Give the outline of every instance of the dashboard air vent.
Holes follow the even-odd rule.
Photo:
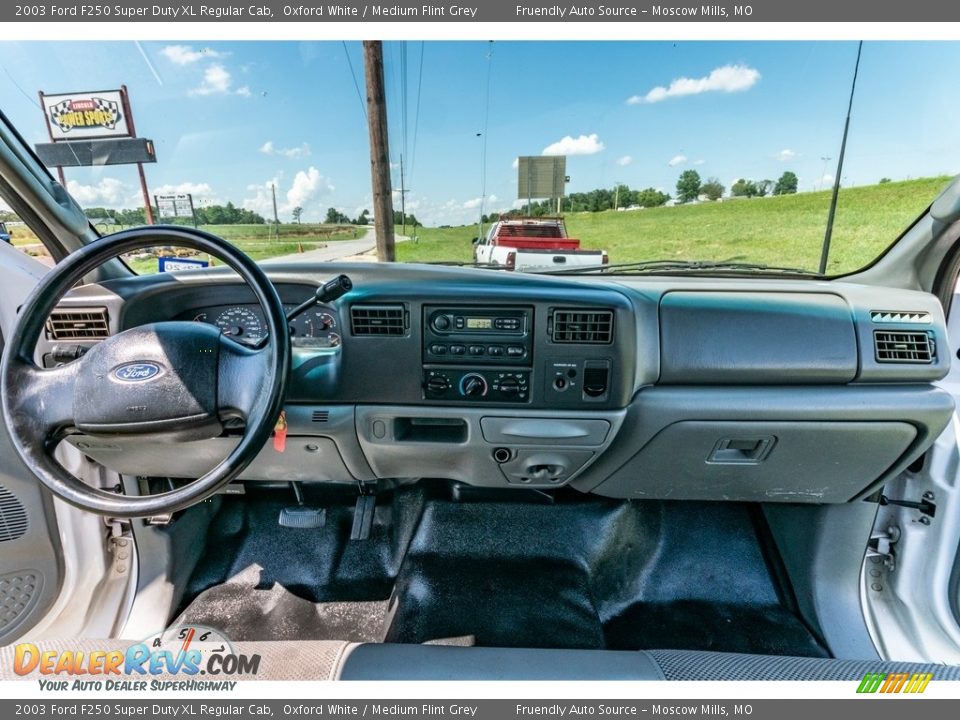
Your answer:
[[[557,309],[552,313],[550,332],[553,342],[557,343],[580,344],[610,344],[613,339],[613,312],[608,310],[587,311],[564,309]]]
[[[28,522],[26,510],[20,501],[6,488],[0,485],[0,542],[16,540],[24,535],[28,528]]]
[[[109,329],[106,308],[93,308],[91,309],[60,309],[52,311],[47,323],[47,332],[50,339],[58,341],[69,340],[101,340],[109,336]]]
[[[874,330],[875,359],[878,363],[932,363],[936,356],[934,339],[932,335],[922,331],[905,331],[899,332]]]
[[[329,419],[329,410],[313,410],[311,417],[311,421],[314,423],[326,423]]]
[[[356,336],[403,336],[406,332],[407,324],[406,313],[403,305],[369,305],[352,305],[351,310],[351,320],[352,334]]]

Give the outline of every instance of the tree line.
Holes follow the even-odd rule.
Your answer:
[[[561,200],[560,212],[598,212],[623,208],[647,208],[663,206],[673,199],[669,194],[652,187],[634,190],[624,183],[611,188],[598,188],[588,192],[572,193]],[[704,180],[696,170],[686,170],[680,176],[676,185],[676,203],[681,204],[693,202],[701,198],[712,201],[720,199],[728,189],[715,177]],[[799,180],[794,172],[786,171],[776,182],[769,180],[738,179],[730,188],[730,197],[760,197],[768,195],[781,195],[797,193]],[[532,216],[537,217],[553,215],[557,212],[557,200],[540,200],[518,209],[491,213],[482,217],[484,223],[496,221],[500,217]]]

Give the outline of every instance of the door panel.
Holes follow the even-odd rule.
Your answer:
[[[63,570],[52,498],[22,463],[13,448],[4,425],[0,419],[0,645],[7,644],[21,636],[41,619],[57,597],[62,582]],[[18,309],[45,269],[41,264],[5,243],[0,243],[0,345],[9,334]]]

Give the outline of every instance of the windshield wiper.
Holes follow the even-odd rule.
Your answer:
[[[510,269],[508,266],[497,263],[480,263],[472,261],[465,261],[447,260],[443,261],[428,261],[421,264],[458,267],[483,268],[505,270]]]
[[[818,272],[796,268],[775,266],[756,263],[746,263],[722,261],[651,260],[613,264],[573,267],[556,270],[552,269],[538,272],[547,275],[608,274],[677,274],[684,273],[725,274],[738,275],[745,274],[795,276],[813,278],[826,277]]]

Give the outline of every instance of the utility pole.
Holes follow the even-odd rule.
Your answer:
[[[279,223],[277,207],[275,184],[271,183],[272,200],[274,220],[274,228],[276,232],[277,238],[279,240]]]
[[[400,176],[401,192],[400,196],[401,204],[402,226],[402,235],[406,236],[405,196],[406,191],[404,181],[403,156],[401,152],[400,157]]]
[[[388,131],[384,81],[382,41],[363,41],[367,103],[367,112],[370,147],[372,190],[375,219],[375,228],[378,260],[382,262],[391,262],[395,260],[392,194],[389,169]]]

